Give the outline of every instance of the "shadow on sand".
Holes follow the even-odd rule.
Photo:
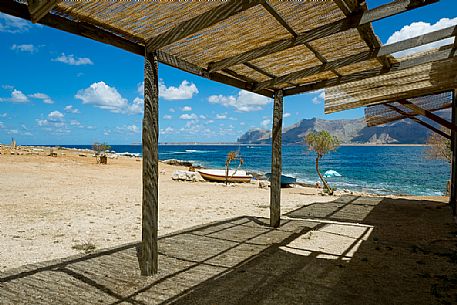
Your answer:
[[[268,228],[266,219],[245,216],[208,224],[161,237],[159,243],[159,274],[152,277],[140,277],[138,263],[138,242],[88,255],[26,266],[0,274],[0,304],[452,304],[457,302],[457,234],[449,208],[435,202],[346,196],[329,203],[315,203],[288,213],[278,229]]]

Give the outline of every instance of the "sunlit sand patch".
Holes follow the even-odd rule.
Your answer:
[[[309,256],[314,253],[316,254],[316,258],[331,259],[339,259],[347,261],[352,258],[363,241],[367,240],[373,230],[373,226],[362,225],[358,224],[353,225],[349,224],[327,224],[323,227],[317,230],[314,230],[300,236],[285,246],[280,247],[280,249],[294,254],[305,256]]]

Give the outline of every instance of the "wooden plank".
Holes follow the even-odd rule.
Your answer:
[[[227,4],[220,5],[213,9],[193,18],[180,23],[170,30],[154,37],[147,42],[147,48],[150,50],[158,50],[164,47],[200,31],[228,18],[255,6],[263,2],[259,0],[230,0]]]
[[[389,68],[379,68],[355,73],[337,78],[325,80],[314,83],[302,85],[284,90],[284,96],[293,95],[317,90],[351,82],[385,74],[391,72],[397,71],[432,62],[454,57],[455,55],[450,45],[446,45],[437,51],[415,58],[398,63],[393,65]]]
[[[395,43],[385,46],[375,48],[371,51],[364,51],[360,53],[332,61],[322,65],[297,71],[263,82],[259,83],[254,87],[254,91],[273,87],[278,84],[292,81],[296,79],[307,77],[320,72],[328,71],[350,65],[355,63],[372,59],[380,59],[381,62],[385,60],[385,55],[387,55],[419,46],[454,36],[457,32],[457,26],[454,26],[447,28]],[[391,64],[385,64],[385,68],[390,68]]]
[[[143,158],[143,186],[142,209],[142,234],[141,273],[148,276],[156,274],[158,270],[158,169],[158,65],[156,53],[146,52],[145,57],[144,80],[144,112],[142,138]]]
[[[416,114],[424,116],[433,121],[455,132],[457,131],[457,126],[433,113],[418,106],[405,99],[401,100],[397,102],[403,105],[403,106],[408,108],[416,113]]]
[[[451,148],[452,152],[451,169],[451,185],[450,204],[454,218],[454,221],[457,221],[456,217],[457,215],[457,202],[456,204],[457,198],[457,133],[455,130],[451,130]],[[453,94],[452,111],[451,120],[453,125],[457,124],[457,104],[456,96],[457,92],[454,89]]]
[[[275,91],[274,101],[273,118],[272,141],[272,153],[270,189],[270,227],[279,227],[280,223],[280,206],[281,182],[280,184],[282,169],[282,134],[283,112],[283,94],[282,90]]]
[[[358,12],[341,20],[329,24],[323,25],[314,29],[299,33],[297,37],[279,40],[266,45],[210,64],[208,68],[210,72],[221,70],[230,66],[245,62],[294,47],[298,45],[341,32],[345,31],[352,28],[356,28],[360,25],[366,24],[413,9],[439,1],[437,0],[398,0],[377,8],[363,12]]]
[[[58,1],[56,0],[27,0],[29,13],[30,13],[31,21],[34,23],[36,23],[53,9],[56,5]]]
[[[388,103],[385,104],[385,105],[395,111],[402,115],[406,118],[408,118],[421,125],[448,139],[452,138],[447,134],[441,130],[421,120],[415,116],[413,115],[411,115],[396,107]]]

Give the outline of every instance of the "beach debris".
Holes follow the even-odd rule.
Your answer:
[[[80,153],[78,156],[83,157],[87,157],[87,155],[85,154]]]
[[[181,170],[176,170],[172,175],[172,180],[179,181],[187,181],[196,182],[202,180],[202,179],[199,173],[198,172],[194,172]]]
[[[83,254],[88,254],[94,251],[95,251],[96,247],[95,244],[94,244],[90,242],[84,242],[84,243],[72,245],[72,249],[85,253]]]

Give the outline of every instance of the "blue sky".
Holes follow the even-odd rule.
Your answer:
[[[44,26],[36,25],[0,14],[0,54],[2,70],[0,74],[0,143],[9,143],[12,137],[16,138],[19,144],[90,144],[96,141],[107,142],[111,144],[128,144],[141,142],[143,58],[119,49]],[[160,89],[160,142],[232,142],[250,128],[271,127],[272,105],[271,100],[244,92],[234,88],[198,77],[164,65],[159,65]],[[376,33],[383,43],[396,41],[457,23],[457,4],[455,0],[442,0],[436,4],[382,20],[373,24]],[[363,116],[363,109],[354,110],[325,115],[321,92],[285,97],[285,111],[284,125],[288,126],[304,118],[316,117],[329,119],[358,118]],[[368,0],[368,6],[372,8],[390,2],[386,0]]]

